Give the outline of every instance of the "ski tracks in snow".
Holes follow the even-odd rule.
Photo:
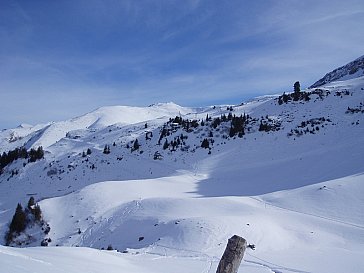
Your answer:
[[[364,230],[364,226],[348,222],[332,218],[324,216],[306,212],[304,212],[288,208],[270,203],[256,197],[249,196],[249,198],[264,204],[266,206],[264,207],[269,206],[279,209],[287,211],[296,213],[313,217],[322,219],[328,221],[334,222],[352,227]]]

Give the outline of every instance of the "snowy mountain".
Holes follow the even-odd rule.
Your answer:
[[[344,80],[352,79],[364,76],[364,56],[361,56],[355,60],[326,74],[325,76],[313,84],[310,88],[313,88],[318,87],[330,82]]]
[[[16,158],[7,156],[0,177],[0,226],[1,244],[5,245],[5,238],[17,204],[26,205],[32,196],[42,210],[42,225],[32,220],[22,233],[14,235],[15,240],[9,244],[26,248],[0,247],[0,259],[4,272],[19,272],[29,267],[35,272],[79,272],[81,267],[85,272],[215,272],[228,238],[237,233],[255,246],[255,250],[248,249],[238,272],[362,272],[364,268],[364,221],[362,216],[364,209],[364,160],[364,76],[351,79],[328,83],[293,94],[260,97],[243,104],[192,108],[182,107],[172,103],[154,105],[142,108],[119,106],[106,107],[67,121],[34,126],[24,125],[17,128],[0,132],[1,151],[8,155],[20,154]],[[43,146],[44,156],[31,161],[18,150],[23,146],[28,150]],[[28,206],[28,218],[33,219],[34,206]]]
[[[47,148],[65,137],[67,133],[76,135],[92,131],[112,125],[117,125],[122,126],[154,120],[163,119],[182,114],[183,115],[194,110],[181,107],[173,103],[159,103],[161,104],[152,105],[148,107],[139,107],[117,106],[102,107],[94,111],[79,117],[74,118],[70,120],[59,122],[53,122],[43,125],[38,125],[34,126],[28,125],[21,125],[14,129],[5,130],[0,133],[0,152],[12,149],[19,146],[24,146],[29,148],[41,146]]]

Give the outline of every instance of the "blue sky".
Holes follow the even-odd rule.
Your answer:
[[[70,118],[91,111],[97,107],[109,105],[122,105],[145,106],[153,103],[171,101],[184,106],[197,106],[239,103],[254,96],[290,91],[294,82],[299,80],[302,87],[307,87],[326,73],[364,54],[364,2],[360,0],[250,0],[209,1],[199,0],[63,0],[58,1],[36,0],[0,0],[0,129],[14,127],[21,123],[33,124]]]

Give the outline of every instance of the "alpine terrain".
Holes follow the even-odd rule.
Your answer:
[[[364,95],[363,56],[345,66],[334,70],[305,90],[301,90],[299,82],[294,83],[294,89],[281,94],[260,97],[235,105],[218,105],[196,108],[182,107],[171,102],[155,104],[145,107],[108,106],[69,120],[32,126],[26,124],[0,132],[0,271],[9,273],[22,272],[135,272],[211,273],[215,272],[229,237],[236,234],[246,239],[249,245],[239,270],[244,273],[287,272],[347,272],[364,272]]]

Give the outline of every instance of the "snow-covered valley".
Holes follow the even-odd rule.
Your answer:
[[[239,272],[364,272],[364,76],[347,80],[332,82],[316,88],[303,90],[310,98],[281,102],[284,96],[264,96],[242,104],[193,108],[184,108],[173,103],[159,104],[143,108],[121,107],[105,107],[83,116],[66,121],[34,126],[26,125],[0,132],[0,152],[8,152],[18,147],[35,148],[44,147],[44,158],[33,162],[20,158],[5,166],[0,177],[0,230],[2,246],[17,203],[26,204],[31,196],[37,201],[50,228],[46,234],[29,227],[27,241],[17,247],[0,246],[1,272],[79,272],[81,268],[85,272],[215,272],[228,238],[235,234],[242,236],[256,248],[247,250]],[[49,246],[40,247],[45,238]]]

